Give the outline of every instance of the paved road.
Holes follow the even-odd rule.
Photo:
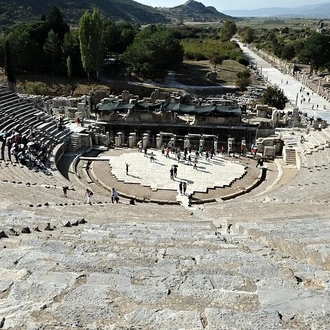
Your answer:
[[[310,117],[314,116],[315,118],[320,117],[330,123],[330,103],[322,97],[317,94],[290,75],[282,73],[282,72],[263,59],[257,54],[250,49],[239,42],[238,42],[245,56],[255,62],[259,71],[267,80],[272,85],[277,85],[282,87],[292,106],[297,105],[302,112],[307,113]],[[299,92],[301,88],[305,88],[303,92]],[[301,100],[305,97],[305,102]],[[307,101],[310,97],[310,102]],[[309,96],[306,94],[309,93]]]

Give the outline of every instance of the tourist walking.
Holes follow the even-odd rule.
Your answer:
[[[126,163],[125,162],[126,170],[126,175],[128,175],[129,168],[130,164]]]
[[[260,166],[261,168],[263,166],[263,162],[262,158],[259,157],[257,160],[257,162],[256,167]]]
[[[187,185],[187,183],[185,182],[183,182],[183,189],[182,187],[183,191],[183,195],[186,195]]]
[[[67,185],[62,187],[64,197],[67,197],[67,192],[69,188]]]
[[[177,177],[177,172],[178,166],[176,165],[173,166],[173,171],[174,177]]]
[[[119,196],[117,190],[114,188],[112,188],[111,197],[111,202],[114,203],[114,202],[118,203],[119,201]]]
[[[182,196],[183,190],[183,182],[180,182],[179,185],[179,191]]]
[[[92,199],[94,194],[92,190],[88,188],[86,188],[85,194],[86,200],[87,198],[87,203],[90,205],[92,205]]]
[[[11,137],[9,137],[7,141],[7,150],[8,158],[10,162],[12,161],[11,158],[12,141]]]
[[[193,168],[194,169],[198,170],[197,169],[197,158],[195,158]]]
[[[209,161],[209,153],[210,152],[206,151],[205,156],[206,161]]]
[[[173,167],[171,167],[170,172],[170,179],[172,179],[173,181],[174,177],[174,171]]]
[[[5,153],[6,139],[6,135],[5,133],[2,137],[1,152],[1,159],[4,160],[5,160]]]

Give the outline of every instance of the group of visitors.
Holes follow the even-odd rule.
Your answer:
[[[94,193],[91,188],[86,188],[85,193],[86,200],[87,204],[92,205],[93,195],[94,197]],[[118,191],[114,188],[112,188],[110,198],[111,196],[111,203],[119,203],[119,195]],[[66,186],[64,187],[63,188],[64,196],[67,197],[67,193],[68,187]],[[131,201],[130,204],[132,204]]]
[[[31,129],[29,135],[22,135],[18,129],[16,129],[9,133],[5,132],[0,133],[1,149],[1,159],[3,160],[7,159],[9,162],[13,162],[13,157],[16,163],[26,166],[30,169],[40,170],[43,171],[47,170],[47,163],[49,162],[49,158],[54,146],[53,144],[46,144],[41,142],[36,136],[35,132]],[[5,150],[7,146],[7,157],[5,155]]]

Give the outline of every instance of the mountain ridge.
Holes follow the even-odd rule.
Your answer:
[[[78,24],[80,18],[86,10],[90,10],[97,7],[102,15],[117,21],[121,20],[141,24],[164,23],[173,23],[184,20],[199,21],[216,21],[230,19],[231,17],[219,12],[213,7],[207,7],[200,2],[192,0],[188,0],[185,4],[171,8],[161,7],[154,7],[145,5],[133,0],[4,0],[0,1],[0,24],[6,26],[28,21],[40,19],[42,15],[47,16],[53,6],[57,6],[61,11],[66,21],[71,24]]]
[[[300,6],[296,7],[289,8],[285,7],[276,7],[262,8],[250,10],[224,10],[223,13],[231,16],[238,17],[281,17],[304,18],[330,18],[330,2],[324,2],[316,4]]]

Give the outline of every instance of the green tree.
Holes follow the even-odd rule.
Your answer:
[[[92,71],[96,71],[98,77],[100,68],[103,61],[104,54],[103,41],[103,19],[101,15],[95,7],[92,14],[87,11],[81,16],[79,23],[79,35],[80,45],[81,59],[83,67],[89,78]]]
[[[16,71],[31,72],[36,72],[40,69],[41,63],[44,63],[44,54],[37,41],[32,38],[31,37],[29,29],[21,27],[13,30],[6,36],[10,40],[11,52]],[[35,60],[38,59],[38,61]]]
[[[105,23],[104,32],[104,40],[105,52],[108,54],[120,54],[124,52],[127,48],[132,43],[137,32],[135,28],[131,24],[127,22],[115,22],[111,20],[107,20]]]
[[[289,61],[293,59],[296,55],[295,49],[293,45],[292,44],[288,44],[283,47],[281,55],[281,58]]]
[[[5,43],[5,73],[7,77],[8,82],[14,85],[16,84],[15,76],[14,74],[14,70],[11,53],[10,46],[8,38]]]
[[[183,48],[179,42],[174,36],[172,32],[169,28],[162,25],[150,25],[137,34],[132,44],[127,49],[123,55],[122,60],[130,67],[132,71],[136,73],[142,77],[154,79],[155,78],[164,78],[168,70],[176,70],[182,64],[183,58]]]
[[[323,35],[319,33],[314,33],[304,42],[304,47],[301,51],[298,56],[300,61],[306,64],[310,64],[311,72],[316,71],[321,68],[330,68],[330,35]]]
[[[225,22],[221,29],[220,34],[220,39],[223,41],[228,41],[236,34],[237,30],[237,28],[235,22],[232,20],[227,20],[229,21],[225,21]]]
[[[254,35],[255,31],[250,27],[245,27],[244,29],[240,31],[240,35],[242,39],[242,42],[247,43],[252,43],[254,39]]]
[[[78,31],[76,30],[69,31],[71,32],[65,34],[64,39],[62,45],[62,53],[63,59],[67,59],[69,57],[71,58],[72,70],[72,76],[81,76],[85,74],[82,64],[81,60],[80,45]]]
[[[57,34],[58,37],[60,41],[63,41],[64,35],[69,32],[70,29],[68,25],[64,22],[63,15],[59,8],[57,6],[53,6],[47,17],[47,24],[48,30],[53,30],[55,34]]]
[[[269,106],[277,108],[278,110],[282,110],[286,107],[285,106],[288,101],[288,99],[285,95],[283,90],[278,87],[280,86],[275,85],[273,86],[268,86],[264,93],[261,97],[260,99],[263,104],[267,104]]]
[[[57,34],[55,34],[53,30],[50,30],[47,38],[43,48],[48,60],[48,65],[50,73],[55,74],[59,71],[60,67],[61,57],[61,52],[60,43]]]
[[[249,86],[251,83],[251,75],[249,71],[247,70],[243,70],[245,71],[241,71],[236,74],[237,75],[236,84],[239,88],[239,89],[243,91],[246,90],[247,86]]]
[[[213,66],[214,64],[214,68],[215,70],[217,65],[221,65],[224,59],[224,57],[220,55],[214,55],[210,58],[210,62]]]

